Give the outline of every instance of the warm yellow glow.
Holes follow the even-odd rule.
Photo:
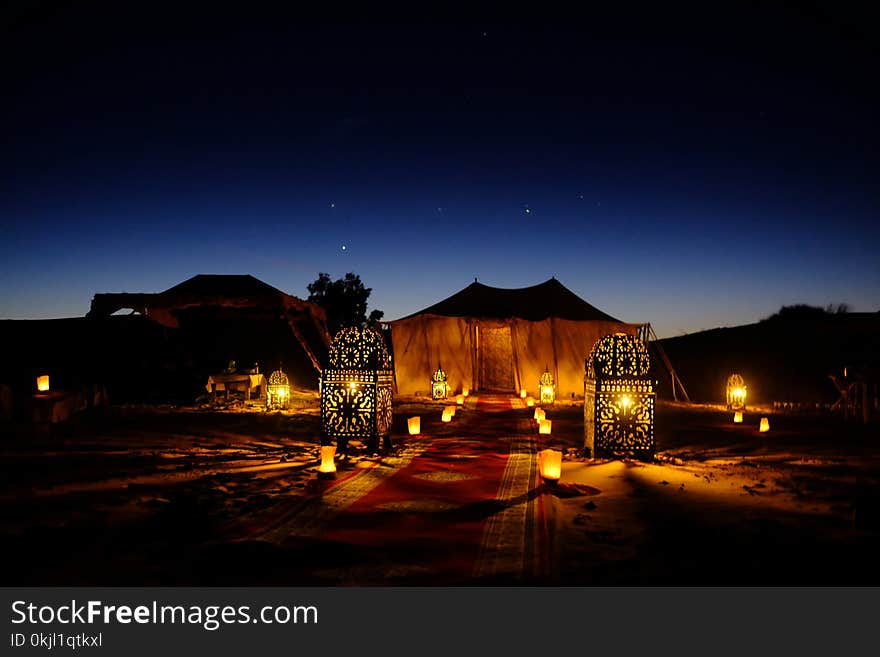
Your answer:
[[[416,435],[420,433],[420,416],[416,416],[408,418],[408,430],[410,435]]]
[[[42,375],[37,378],[37,389],[42,392],[49,391],[50,387],[49,380],[49,375]]]
[[[546,449],[538,453],[539,472],[542,478],[547,481],[556,482],[561,478],[561,467],[562,453],[556,450]]]
[[[741,411],[737,411],[734,415],[734,423],[742,423],[743,421],[743,414]]]
[[[534,407],[535,403],[534,399],[530,397],[529,396],[526,400],[526,406],[529,407]]]
[[[460,395],[462,394],[456,396],[456,404],[460,406],[463,406],[464,402],[464,395]]]
[[[442,422],[450,422],[454,415],[454,407],[444,407],[442,414]]]
[[[539,423],[539,434],[543,434],[547,435],[551,434],[552,425],[552,421],[547,419],[542,419]]]
[[[468,397],[469,395],[469,388],[465,387],[462,390],[462,394],[464,397]]]
[[[324,473],[332,473],[336,472],[336,468],[334,458],[336,447],[332,445],[321,447],[321,463],[319,467],[319,472]]]
[[[351,381],[348,383],[348,387],[352,390],[356,389],[357,387],[357,383],[353,381]]]
[[[521,389],[520,392],[520,398],[525,399],[527,396],[527,392],[525,389]]]
[[[542,385],[540,391],[540,395],[542,403],[551,403],[551,404],[555,402],[555,387],[547,385]]]
[[[533,418],[537,421],[541,422],[540,421],[545,419],[546,415],[544,410],[540,408],[536,407],[534,413]]]
[[[630,406],[631,402],[631,398],[627,395],[623,395],[621,398],[621,406],[624,408],[622,409],[626,409]]]
[[[762,417],[760,421],[760,425],[759,430],[761,432],[768,432],[770,429],[769,421],[767,417]]]

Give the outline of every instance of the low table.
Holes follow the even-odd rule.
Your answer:
[[[250,400],[254,391],[258,391],[257,397],[262,397],[265,395],[266,385],[265,375],[261,374],[218,374],[209,376],[206,386],[206,390],[215,396],[219,391],[225,391],[226,398],[228,399],[230,389],[239,389],[244,391],[246,399]]]

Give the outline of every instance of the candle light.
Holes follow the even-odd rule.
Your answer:
[[[416,435],[420,433],[420,416],[416,416],[408,418],[408,430],[410,435]]]
[[[551,434],[552,425],[552,421],[547,419],[542,419],[539,423],[539,434],[543,434],[547,435]]]

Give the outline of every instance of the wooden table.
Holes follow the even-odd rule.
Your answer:
[[[265,375],[261,374],[234,373],[232,374],[217,374],[209,376],[205,389],[216,397],[217,392],[224,391],[228,400],[230,389],[242,389],[245,393],[246,399],[250,401],[253,391],[259,390],[258,397],[265,397],[266,387],[266,382]]]

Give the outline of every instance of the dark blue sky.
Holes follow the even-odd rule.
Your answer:
[[[586,11],[577,15],[392,17],[228,11],[209,4],[203,12],[96,4],[87,9],[21,2],[5,8],[0,36],[4,90],[0,160],[0,318],[82,316],[95,292],[159,291],[198,273],[250,273],[298,297],[322,270],[336,277],[353,270],[374,290],[370,302],[392,319],[434,303],[478,278],[486,284],[519,288],[554,276],[593,304],[625,321],[651,321],[661,336],[754,321],[789,303],[847,303],[856,310],[880,310],[878,183],[880,148],[876,17],[817,4],[793,13],[767,9],[731,12],[642,10],[630,5],[619,15]]]

